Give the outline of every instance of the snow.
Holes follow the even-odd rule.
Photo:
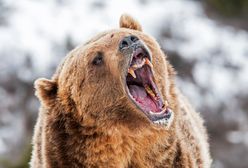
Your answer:
[[[7,148],[4,142],[3,143],[3,139],[0,139],[0,153],[5,153],[7,150]]]
[[[238,144],[239,143],[244,143],[248,145],[248,139],[247,141],[248,137],[248,132],[246,131],[231,131],[226,135],[228,140],[232,143]]]
[[[170,31],[172,38],[166,39],[161,43],[168,51],[175,51],[181,55],[186,60],[198,61],[193,70],[193,74],[196,84],[204,88],[211,88],[210,95],[211,98],[216,100],[208,100],[209,95],[204,96],[202,97],[200,92],[198,92],[200,99],[196,99],[192,96],[192,100],[198,100],[195,105],[199,107],[206,103],[206,102],[213,106],[217,106],[221,101],[225,101],[240,93],[247,93],[247,90],[242,90],[248,82],[247,72],[248,62],[246,61],[248,54],[248,36],[247,32],[240,30],[236,30],[228,26],[220,25],[206,17],[200,4],[194,2],[170,1],[171,4],[177,4],[177,8],[174,10],[167,10],[163,18],[166,24],[164,25],[163,29]],[[184,82],[179,85],[184,85],[183,90],[188,93],[188,90],[192,90],[191,85],[189,88],[185,87]],[[234,67],[238,67],[238,70],[232,70],[226,67],[227,65]],[[240,85],[240,89],[236,87]],[[168,9],[174,9],[173,7]]]
[[[224,116],[227,121],[236,121],[243,132],[231,132],[226,136],[230,143],[242,143],[248,146],[247,137],[248,124],[244,109],[240,108],[239,102],[235,99],[239,95],[247,95],[248,71],[248,33],[242,30],[238,30],[228,26],[221,25],[210,19],[206,16],[200,3],[196,1],[170,0],[163,1],[161,0],[127,0],[123,1],[109,0],[90,0],[86,1],[76,0],[72,1],[66,0],[45,0],[41,1],[31,0],[13,1],[15,0],[2,0],[3,5],[9,8],[7,15],[7,24],[0,25],[0,82],[8,80],[10,75],[14,73],[22,81],[32,83],[36,78],[50,75],[61,59],[68,52],[65,46],[68,39],[71,40],[72,45],[78,45],[83,43],[96,34],[105,30],[114,28],[118,28],[119,18],[122,13],[128,13],[135,17],[142,25],[145,33],[150,34],[159,40],[163,48],[170,52],[177,52],[183,59],[196,62],[193,68],[193,73],[194,82],[186,79],[177,78],[177,83],[198,110],[206,106],[211,107],[209,113],[218,113],[215,110],[219,108],[220,104],[225,104],[228,115]],[[24,120],[22,116],[24,111],[11,110],[11,106],[16,106],[15,102],[21,102],[23,96],[10,94],[0,85],[0,157],[10,150],[11,146],[15,147],[19,140],[23,138],[24,132]],[[38,103],[32,98],[28,104],[30,109],[38,109]],[[161,37],[162,32],[166,31],[170,33],[170,37]],[[216,161],[217,164],[222,166],[222,162]],[[30,66],[26,65],[28,61],[32,62]],[[207,90],[203,95],[202,90]],[[17,91],[22,94],[21,90]]]
[[[44,74],[56,56],[56,52],[54,52],[53,47],[56,44],[62,45],[65,39],[70,36],[75,44],[78,44],[84,42],[95,34],[106,29],[118,27],[118,19],[122,13],[129,13],[133,15],[140,21],[147,32],[156,36],[158,27],[162,21],[163,17],[167,14],[170,19],[170,11],[182,13],[179,10],[173,11],[174,6],[178,6],[183,9],[183,3],[179,1],[147,1],[148,4],[141,5],[140,1],[132,1],[130,0],[121,2],[113,0],[107,1],[95,1],[93,0],[84,2],[77,0],[72,3],[68,1],[62,1],[62,5],[59,5],[57,1],[36,1],[24,0],[11,3],[5,0],[6,1],[2,1],[16,10],[9,16],[9,26],[5,27],[1,27],[0,35],[1,51],[6,50],[10,50],[13,52],[22,52],[30,54],[35,65],[35,73]],[[19,55],[15,57],[14,64],[18,64],[23,57]],[[103,4],[103,8],[97,9],[92,5],[95,3]],[[171,10],[163,10],[166,6]],[[192,3],[188,4],[186,3],[189,8]],[[1,57],[5,56],[1,53]]]

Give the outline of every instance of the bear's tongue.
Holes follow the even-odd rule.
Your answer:
[[[147,93],[144,87],[135,85],[129,85],[129,90],[133,97],[136,101],[142,108],[143,109],[146,111],[160,112],[161,110],[157,108],[156,104],[155,103]]]

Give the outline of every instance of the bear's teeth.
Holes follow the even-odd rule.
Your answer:
[[[149,65],[152,69],[153,67],[153,66],[149,59],[147,58],[145,58],[145,64]]]
[[[128,70],[128,73],[132,75],[133,78],[136,78],[135,72],[134,71],[140,68],[141,68],[146,64],[152,68],[153,68],[153,66],[149,59],[147,58],[145,58],[145,60],[144,58],[140,64],[135,64],[131,66]]]
[[[154,123],[162,125],[167,124],[167,123],[166,119],[162,119],[160,120],[154,122]]]
[[[149,114],[152,115],[159,115],[163,114],[165,109],[161,110],[163,111],[157,112],[149,111]]]
[[[128,70],[128,73],[132,75],[133,78],[136,78],[135,72],[134,72],[133,68],[130,67]]]
[[[152,90],[148,85],[145,85],[145,89],[148,94],[154,98],[156,97],[156,96]]]

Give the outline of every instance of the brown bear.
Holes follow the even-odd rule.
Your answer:
[[[176,87],[174,83],[175,71],[166,59],[165,55],[156,41],[151,37],[143,33],[141,25],[134,19],[127,15],[122,15],[120,19],[120,28],[111,30],[101,33],[69,53],[60,65],[51,79],[39,79],[35,81],[36,94],[41,102],[41,106],[37,123],[34,132],[32,158],[30,164],[32,168],[56,168],[103,167],[124,168],[131,167],[140,168],[171,167],[182,168],[202,167],[207,168],[211,166],[211,160],[206,130],[203,125],[203,121]]]

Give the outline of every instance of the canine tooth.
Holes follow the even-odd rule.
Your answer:
[[[153,67],[153,66],[149,59],[147,58],[145,58],[145,64],[149,65],[152,69]]]
[[[146,84],[145,89],[148,93],[150,95],[154,97],[155,97],[155,95],[151,88],[147,85]]]
[[[143,66],[140,64],[135,64],[131,67],[136,70],[137,69],[141,68]]]
[[[134,70],[131,68],[129,68],[128,70],[128,74],[129,72],[131,74],[133,78],[137,78],[136,77]]]
[[[137,69],[140,67],[136,64],[135,63],[132,67],[132,68]]]
[[[168,107],[169,105],[168,101],[166,99],[165,103],[165,107]]]

